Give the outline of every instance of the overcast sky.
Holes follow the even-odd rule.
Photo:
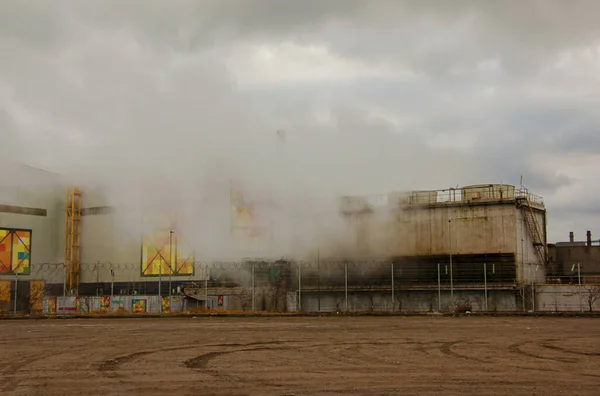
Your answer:
[[[436,189],[482,183],[518,183],[522,174],[525,186],[545,198],[549,213],[550,241],[565,240],[572,229],[581,240],[588,228],[600,239],[600,41],[600,1],[459,1],[341,0],[89,1],[39,1],[5,0],[0,2],[0,154],[63,173],[84,175],[99,181],[110,179],[185,182],[212,167],[232,177],[265,180],[284,169],[288,180],[307,195],[317,192],[382,193],[399,189]],[[275,130],[287,131],[283,157],[277,157]]]

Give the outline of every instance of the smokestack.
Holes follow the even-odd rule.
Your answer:
[[[573,243],[574,241],[574,234],[572,230],[570,233],[569,231],[569,242]]]
[[[592,244],[591,235],[591,231],[588,230],[586,234],[587,238],[587,245],[589,248]]]

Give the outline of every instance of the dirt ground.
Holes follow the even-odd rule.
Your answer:
[[[207,318],[124,319],[96,319],[0,321],[0,394],[5,395],[370,395],[467,395],[600,395],[600,320],[591,318],[391,317],[299,317],[235,318],[213,317]]]

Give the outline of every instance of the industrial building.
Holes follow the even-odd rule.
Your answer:
[[[227,183],[209,199],[202,198],[203,213],[195,212],[196,196],[187,197],[185,217],[171,212],[149,213],[142,209],[136,210],[110,198],[100,190],[68,187],[60,175],[29,167],[19,166],[17,179],[4,183],[0,195],[0,304],[11,308],[17,295],[16,310],[26,310],[34,288],[43,287],[45,296],[165,296],[186,294],[198,306],[217,306],[229,309],[326,310],[352,309],[419,310],[447,309],[461,299],[479,309],[515,310],[529,307],[529,295],[534,284],[545,284],[549,254],[546,233],[546,211],[542,198],[510,185],[489,184],[430,191],[397,192],[375,196],[341,198],[338,214],[346,223],[345,233],[307,258],[293,257],[293,250],[280,249],[284,244],[276,242],[277,252],[261,242],[261,235],[269,233],[271,238],[289,238],[278,227],[275,204],[267,200],[250,203]],[[196,216],[203,219],[201,232],[188,219]],[[198,248],[198,239],[188,235],[202,235],[206,248]]]
[[[582,241],[575,241],[574,233],[570,232],[569,237],[569,241],[549,244],[549,253],[548,274],[552,283],[579,283],[580,279],[582,283],[600,283],[600,240],[593,240],[591,231],[586,231],[586,240]]]

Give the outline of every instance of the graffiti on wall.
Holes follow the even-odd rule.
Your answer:
[[[145,299],[133,299],[132,302],[132,313],[145,313],[147,310],[147,300]]]
[[[7,311],[10,309],[11,289],[11,281],[6,280],[0,280],[0,312]]]
[[[57,298],[56,296],[52,296],[48,298],[48,313],[53,314],[55,314],[57,311]]]
[[[167,296],[163,296],[161,299],[162,306],[161,307],[161,312],[170,312],[171,310],[171,297]]]
[[[103,312],[105,312],[109,311],[110,307],[110,296],[104,296],[100,297],[100,310]]]
[[[30,280],[30,297],[29,302],[31,311],[42,311],[43,307],[43,303],[45,291],[45,282],[42,280]]]
[[[31,230],[23,230],[4,228],[0,228],[0,274],[29,274],[30,268],[31,238]]]

